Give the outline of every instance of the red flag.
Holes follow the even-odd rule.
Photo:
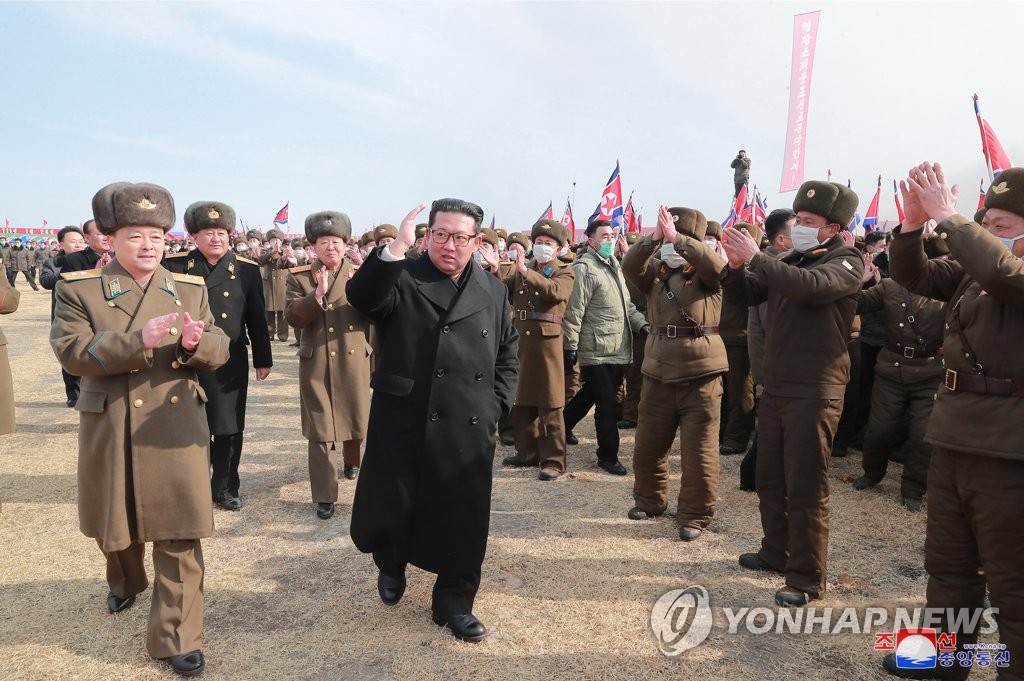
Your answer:
[[[738,217],[739,221],[745,221],[743,212],[747,204],[747,185],[744,184],[737,195],[733,207],[733,211]]]
[[[561,224],[566,227],[567,227],[574,241],[576,240],[576,230],[571,205],[568,198],[567,199],[566,207],[561,220]]]
[[[984,154],[991,178],[1013,165],[988,122],[980,116],[980,112],[977,93],[973,95],[974,106],[981,134]]]
[[[5,229],[9,229],[10,227],[9,219],[5,217]]]
[[[538,221],[543,220],[553,220],[553,202],[549,200],[549,205],[546,209],[541,215],[538,219]]]
[[[881,186],[881,174],[878,176],[876,192],[870,203],[862,223],[866,233],[871,232],[874,228],[878,221]]]
[[[588,224],[599,219],[608,220],[616,227],[621,226],[623,211],[623,204],[621,200],[622,193],[619,163],[617,159],[615,168],[609,179],[603,192],[601,201],[598,206],[588,220]]]
[[[628,232],[634,232],[639,233],[639,227],[636,220],[636,214],[632,202],[632,191],[624,210],[624,220],[627,233]]]
[[[897,187],[897,183],[895,179],[893,180],[894,199],[898,216],[899,222],[902,224],[905,220],[905,215],[901,204],[899,195]]]
[[[978,205],[976,211],[979,211],[983,209],[986,195],[984,188],[984,182],[983,177],[980,181],[979,192],[979,196]]]
[[[287,228],[289,217],[289,201],[276,214],[273,222],[275,226]]]
[[[45,228],[47,227],[48,223],[46,219],[44,218],[42,221],[42,227]]]

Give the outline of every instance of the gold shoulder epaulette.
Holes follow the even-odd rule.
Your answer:
[[[311,269],[311,265],[306,265],[300,266],[288,269],[291,273],[296,274],[312,270]]]
[[[164,257],[164,259],[180,258],[189,255],[189,251],[181,251],[176,253],[166,254]]]
[[[98,278],[101,276],[101,269],[91,269],[89,270],[66,272],[61,273],[62,279],[69,281],[74,281]]]
[[[199,276],[184,274],[172,273],[172,276],[175,281],[197,285],[205,286],[205,279]]]
[[[248,258],[236,255],[236,260],[242,262],[250,264],[259,267],[259,263],[255,261]]]

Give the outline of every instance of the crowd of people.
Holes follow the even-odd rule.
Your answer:
[[[106,559],[110,613],[126,610],[149,583],[142,561],[145,543],[153,543],[154,587],[146,650],[184,676],[202,672],[203,562],[200,540],[213,533],[213,509],[242,510],[240,473],[250,362],[258,381],[272,372],[272,338],[297,347],[302,435],[307,439],[311,501],[324,521],[334,516],[341,478],[357,480],[350,530],[357,549],[373,555],[381,601],[392,606],[404,596],[407,564],[436,574],[431,617],[462,641],[481,641],[488,631],[472,613],[487,545],[493,457],[497,440],[515,447],[502,466],[534,469],[542,482],[564,476],[574,428],[593,410],[598,468],[624,476],[618,431],[633,428],[633,505],[622,513],[638,523],[669,512],[669,457],[677,440],[682,466],[675,512],[680,541],[698,541],[717,513],[720,456],[743,455],[739,485],[757,496],[764,538],[758,550],[738,556],[742,568],[779,573],[778,606],[801,607],[824,596],[827,585],[830,459],[861,449],[864,473],[852,485],[859,491],[880,483],[893,459],[902,462],[901,501],[910,513],[927,510],[928,607],[980,608],[988,591],[1011,659],[1024,655],[1024,614],[1017,561],[1024,544],[1016,518],[1024,476],[1024,442],[1015,421],[1024,415],[1024,357],[1008,342],[1024,329],[1024,168],[1003,171],[973,220],[960,216],[940,166],[924,163],[901,184],[906,218],[892,234],[848,232],[859,198],[844,184],[810,180],[798,189],[791,209],[775,209],[761,226],[739,224],[724,228],[693,207],[661,207],[651,234],[624,234],[606,220],[591,221],[580,244],[560,222],[541,219],[527,232],[486,229],[480,206],[456,198],[416,207],[396,226],[383,224],[355,239],[345,213],[322,210],[305,218],[305,239],[287,240],[280,231],[236,233],[235,211],[222,201],[200,201],[185,208],[186,240],[165,238],[177,218],[172,196],[158,185],[115,183],[96,192],[91,221],[61,230],[55,250],[33,257],[55,299],[50,341],[63,370],[68,404],[80,412],[78,488],[81,530],[96,540]],[[964,678],[970,669],[906,671],[887,656],[885,670],[909,678]],[[19,297],[9,270],[9,286],[0,286],[0,314],[16,310]],[[2,244],[0,258],[21,273],[25,250]],[[13,430],[13,399],[1,399],[0,434]],[[956,621],[942,621],[961,647],[977,640]],[[0,399],[11,392],[9,373],[0,366]],[[738,179],[750,166],[742,151],[734,163]],[[0,365],[7,363],[0,333]]]

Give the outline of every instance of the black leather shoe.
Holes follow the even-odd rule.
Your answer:
[[[923,509],[923,500],[919,499],[903,498],[902,503],[906,510],[912,513],[920,513]]]
[[[570,431],[566,436],[566,443],[569,445],[578,445],[579,441],[577,437]]]
[[[618,461],[610,461],[612,462],[598,460],[598,466],[607,472],[614,475],[621,476],[627,475],[627,471],[623,465]]]
[[[628,420],[621,420],[617,422],[617,428],[621,430],[634,429],[637,427],[637,422]]]
[[[775,572],[782,574],[783,571],[768,564],[761,559],[757,553],[744,553],[739,556],[739,565],[749,570]]]
[[[627,513],[627,517],[632,520],[639,520],[652,519],[660,516],[662,514],[647,513],[649,512],[644,511],[637,507],[632,507]]]
[[[881,480],[876,480],[865,475],[856,479],[852,484],[854,489],[858,491],[862,491],[878,484]]]
[[[225,493],[222,497],[214,500],[216,504],[223,509],[231,511],[237,511],[241,509],[243,504],[240,498],[229,493]]]
[[[514,446],[515,442],[514,438],[504,437],[499,437],[501,445],[506,446]]]
[[[356,479],[359,471],[359,466],[344,466],[343,473],[344,477],[349,480],[353,480]]]
[[[541,470],[538,476],[538,479],[544,481],[549,481],[554,480],[561,476],[561,472],[556,469],[552,468],[545,468]]]
[[[727,456],[732,455],[736,455],[742,453],[740,449],[727,445],[720,445],[719,450],[721,455]]]
[[[183,676],[197,676],[203,672],[205,668],[205,658],[201,650],[196,650],[185,654],[164,658],[171,666],[176,673]]]
[[[73,408],[77,405],[77,400],[68,399],[66,402],[66,406],[69,408]]]
[[[316,512],[318,517],[325,520],[330,518],[334,515],[335,509],[335,503],[325,503],[321,502],[317,504],[317,510]]]
[[[782,607],[802,607],[808,604],[812,600],[816,599],[817,595],[807,593],[793,587],[785,586],[776,592],[775,597],[776,604]]]
[[[436,625],[448,627],[454,637],[461,640],[474,643],[482,641],[487,635],[486,627],[471,613],[465,613],[444,618],[435,614],[431,617]]]
[[[390,606],[397,604],[401,599],[404,594],[407,582],[404,573],[399,579],[379,571],[378,578],[378,593],[383,603]]]
[[[517,454],[517,455],[505,457],[502,461],[502,466],[509,467],[515,467],[524,468],[537,466],[536,462],[529,462]]]
[[[107,603],[109,612],[112,613],[119,613],[131,607],[135,603],[136,597],[135,595],[131,595],[125,598],[120,598],[112,593],[108,593]]]
[[[882,665],[883,669],[889,674],[900,678],[925,680],[930,679],[941,679],[938,669],[908,669],[897,667],[896,653],[889,653],[883,657]]]
[[[690,542],[698,538],[702,534],[702,530],[697,528],[683,527],[679,529],[679,536],[682,541]]]

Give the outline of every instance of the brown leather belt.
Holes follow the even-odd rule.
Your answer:
[[[710,335],[719,335],[719,326],[685,326],[669,325],[665,326],[655,325],[651,325],[650,330],[651,335],[668,337],[669,338],[698,338]]]
[[[924,350],[918,349],[914,347],[901,346],[897,344],[887,344],[885,347],[896,354],[908,359],[925,359],[934,358],[941,355],[941,348],[929,353]]]
[[[524,310],[515,310],[513,314],[514,319],[523,320],[521,321],[530,320],[542,321],[557,324],[562,324],[562,317],[556,315],[545,313],[541,313]]]
[[[944,385],[952,392],[967,392],[986,395],[1024,397],[1024,380],[1008,379],[997,379],[975,374],[967,374],[948,369],[946,369]]]

